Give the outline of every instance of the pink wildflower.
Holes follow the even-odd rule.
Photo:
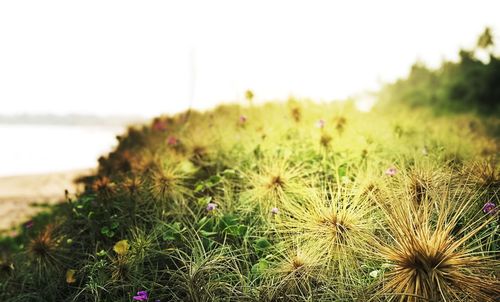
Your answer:
[[[397,173],[397,169],[393,167],[389,168],[385,171],[385,173],[387,176],[391,176],[391,177],[396,175]]]
[[[318,120],[316,123],[316,127],[321,128],[319,129],[323,129],[325,127],[325,123],[327,123],[322,119]]]
[[[178,144],[178,139],[174,136],[172,135],[168,137],[167,140],[167,144],[170,146],[174,146]]]

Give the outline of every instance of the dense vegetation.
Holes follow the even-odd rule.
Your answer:
[[[192,112],[156,118],[151,125],[131,127],[126,135],[118,137],[119,145],[114,152],[100,159],[99,172],[86,179],[86,191],[78,196],[68,196],[68,201],[23,227],[16,239],[4,239],[0,276],[0,301],[368,301],[494,301],[500,293],[498,247],[498,213],[500,178],[497,169],[498,141],[488,136],[482,119],[469,115],[432,118],[427,109],[411,110],[401,105],[391,111],[358,112],[351,103],[318,104],[291,100],[286,103],[273,103],[260,106],[222,106],[205,113]]]
[[[441,67],[435,70],[426,67],[423,63],[419,62],[412,66],[408,77],[386,86],[381,93],[382,100],[390,104],[404,102],[414,107],[431,106],[438,112],[468,112],[473,111],[485,115],[500,115],[500,58],[495,53],[495,48],[493,34],[490,29],[486,28],[482,35],[478,39],[476,49],[459,51],[459,62],[444,62]],[[478,59],[482,55],[483,59]]]

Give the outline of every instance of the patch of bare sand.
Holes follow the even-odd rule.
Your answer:
[[[41,204],[54,204],[63,201],[65,197],[64,193],[66,189],[72,194],[76,193],[83,188],[75,186],[74,180],[80,176],[89,175],[94,171],[90,169],[82,170],[62,172],[43,174],[0,177],[0,231],[6,230],[27,220],[38,212],[41,208],[32,205]]]

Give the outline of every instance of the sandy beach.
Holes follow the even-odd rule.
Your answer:
[[[29,219],[40,210],[40,207],[32,206],[38,204],[52,204],[60,202],[64,200],[64,192],[66,188],[72,195],[81,189],[74,184],[74,180],[80,176],[92,174],[92,169],[83,169],[63,172],[27,175],[0,177],[0,231],[8,229]]]

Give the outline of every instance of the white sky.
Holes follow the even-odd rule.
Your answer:
[[[223,101],[242,101],[246,88],[254,90],[257,99],[285,99],[290,95],[325,100],[343,98],[366,89],[376,89],[380,83],[406,74],[411,64],[418,58],[435,66],[442,58],[455,58],[459,47],[471,47],[487,24],[500,31],[500,1],[491,0],[457,1],[310,1],[103,1],[38,1],[6,0],[0,2],[0,114],[26,113],[136,114],[148,116],[178,111],[188,107],[193,95],[195,108],[206,108]]]

